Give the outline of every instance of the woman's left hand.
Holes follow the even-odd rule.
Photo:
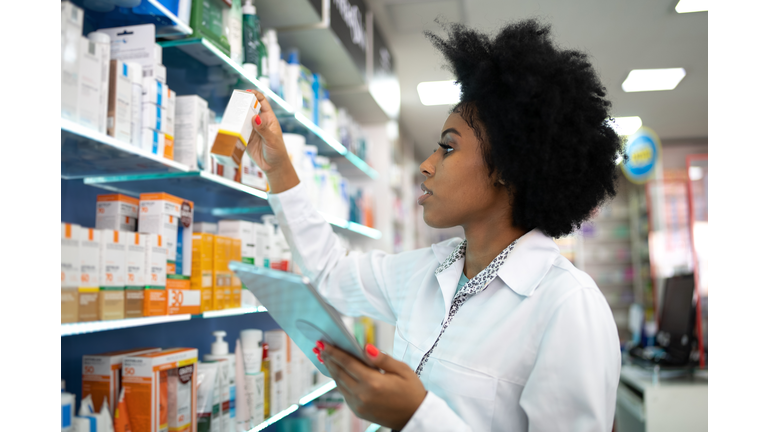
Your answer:
[[[319,342],[315,351],[330,373],[351,409],[358,417],[389,428],[400,430],[405,426],[426,397],[427,393],[419,378],[408,365],[380,352],[372,345],[367,345],[365,351],[372,364],[384,371],[383,373],[370,367],[338,348]]]

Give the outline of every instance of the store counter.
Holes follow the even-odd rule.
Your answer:
[[[687,373],[663,371],[654,371],[631,365],[622,365],[617,397],[616,422],[615,432],[692,432],[707,431],[708,423],[708,381],[706,372]]]

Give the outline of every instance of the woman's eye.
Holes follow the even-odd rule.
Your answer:
[[[442,143],[438,143],[439,146],[445,150],[446,154],[450,153],[451,152],[455,150],[451,147],[447,145]]]

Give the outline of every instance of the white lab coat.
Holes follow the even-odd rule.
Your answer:
[[[402,431],[526,431],[609,432],[612,428],[620,369],[620,348],[616,325],[609,306],[593,280],[560,255],[557,245],[539,230],[534,230],[521,237],[494,279],[484,291],[470,298],[456,314],[424,368],[421,379],[429,393]],[[396,325],[393,357],[415,369],[438,336],[463,269],[463,257],[436,277],[435,270],[462,240],[451,239],[427,248],[396,254],[389,254],[376,250],[365,253],[347,251],[324,219],[313,207],[301,183],[287,192],[269,195],[269,200],[301,271],[316,283],[322,295],[343,314],[354,316],[364,315]]]

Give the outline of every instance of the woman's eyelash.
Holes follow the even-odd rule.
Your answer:
[[[438,144],[441,148],[445,149],[447,153],[448,153],[454,150],[453,148],[441,142],[438,142]]]

